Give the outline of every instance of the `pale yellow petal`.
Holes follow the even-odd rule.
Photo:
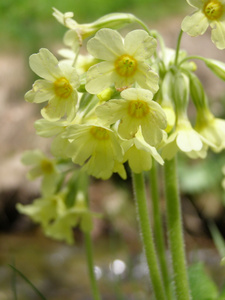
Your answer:
[[[185,17],[181,25],[182,30],[187,33],[191,36],[196,36],[204,34],[208,27],[209,23],[209,21],[201,10],[199,10],[195,12],[191,15]]]

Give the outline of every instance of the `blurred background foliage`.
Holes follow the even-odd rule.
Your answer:
[[[5,49],[12,49],[12,45],[17,49],[32,51],[49,44],[61,40],[62,36],[65,31],[64,27],[59,25],[52,15],[52,6],[63,12],[74,11],[74,17],[78,23],[84,23],[91,22],[105,14],[113,12],[129,12],[134,14],[144,20],[149,20],[154,21],[172,14],[176,14],[188,7],[182,1],[178,0],[171,1],[161,0],[102,0],[68,0],[64,1],[58,0],[39,0],[35,1],[21,0],[0,0],[0,23],[1,33],[0,37],[1,51]]]

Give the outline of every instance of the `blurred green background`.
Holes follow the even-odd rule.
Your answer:
[[[105,14],[113,12],[129,12],[134,14],[144,20],[155,21],[166,16],[174,15],[187,8],[185,1],[175,0],[171,1],[161,0],[106,0],[67,0],[63,1],[59,0],[39,0],[35,1],[23,0],[0,0],[0,20],[1,36],[0,34],[1,51],[6,50],[18,49],[30,51],[36,50],[53,42],[59,41],[66,29],[59,25],[52,15],[52,6],[63,12],[74,11],[74,17],[78,23],[91,22]]]

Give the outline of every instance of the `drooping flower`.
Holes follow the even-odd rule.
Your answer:
[[[144,138],[146,142],[153,146],[154,146],[160,143],[163,137],[163,130],[167,127],[166,116],[163,110],[159,104],[152,100],[153,94],[149,90],[134,88],[129,88],[120,93],[123,99],[114,100],[110,100],[104,104],[96,108],[96,114],[104,124],[109,125],[114,123],[120,120],[118,127],[118,132],[121,137],[126,139],[130,139],[134,137],[140,126]]]
[[[87,205],[82,192],[78,192],[76,196],[76,200],[74,205],[72,207],[68,207],[64,210],[55,218],[54,222],[45,227],[45,234],[50,237],[59,240],[65,241],[69,244],[73,244],[74,242],[73,228],[78,225],[83,232],[90,232],[93,226],[92,218],[94,214],[88,209]]]
[[[20,203],[17,204],[17,208],[19,212],[29,216],[34,222],[39,223],[41,224],[43,228],[45,228],[55,219],[66,210],[66,207],[64,201],[64,195],[62,194],[55,194],[57,195],[53,195],[45,196],[41,198],[35,199],[32,204],[24,205]]]
[[[208,110],[204,109],[204,111],[198,111],[196,124],[195,128],[198,133],[206,139],[212,143],[211,147],[213,151],[218,152],[222,151],[225,147],[225,120],[218,118],[214,117],[214,115]]]
[[[114,84],[116,88],[121,89],[127,88],[136,82],[143,88],[150,89],[154,94],[158,89],[158,75],[150,69],[150,67],[145,61],[150,58],[156,49],[156,40],[143,30],[135,30],[128,33],[124,39],[121,36],[117,31],[110,29],[100,29],[97,33],[88,43],[87,46],[88,51],[96,58],[103,60],[103,61],[93,66],[88,70],[86,88],[89,93],[98,94],[103,90]]]
[[[188,33],[191,36],[196,36],[204,34],[208,27],[209,26],[212,28],[211,37],[212,40],[215,44],[218,49],[225,49],[225,0],[187,0],[188,4],[196,9],[192,15],[185,17],[182,23],[181,27],[183,31]]]
[[[134,138],[127,140],[123,141],[121,145],[124,151],[124,162],[128,161],[128,163],[131,169],[134,173],[141,173],[141,172],[150,170],[152,166],[152,160],[154,159],[163,166],[164,161],[163,160],[157,151],[156,148],[151,146],[147,143],[145,141],[143,137],[140,129],[139,129]]]
[[[76,113],[76,107],[78,96],[76,89],[79,85],[79,77],[76,71],[73,67],[68,64],[64,63],[59,63],[55,56],[47,49],[41,49],[38,54],[31,55],[30,60],[30,66],[33,71],[39,76],[43,78],[34,82],[32,90],[28,91],[25,96],[26,101],[31,102],[40,103],[48,101],[48,105],[44,107],[41,111],[43,117],[49,120],[54,121],[58,120],[66,114],[68,119],[73,119]]]
[[[175,156],[178,151],[182,151],[188,156],[192,158],[206,158],[208,147],[212,144],[195,130],[193,128],[190,122],[187,118],[182,118],[180,117],[177,122],[175,131],[169,136],[162,147],[162,152],[161,154],[163,159],[171,160]]]
[[[35,150],[31,151],[27,151],[23,154],[22,159],[23,164],[28,166],[32,166],[28,173],[28,177],[31,181],[35,179],[42,176],[42,179],[41,190],[44,195],[50,195],[54,193],[56,186],[58,180],[60,175],[56,167],[56,163],[54,159],[50,159],[43,154],[40,150]]]
[[[93,176],[97,178],[107,179],[111,176],[114,171],[116,167],[114,162],[122,162],[123,157],[122,153],[122,149],[119,142],[119,139],[113,131],[105,127],[99,126],[97,125],[84,124],[80,125],[71,125],[63,136],[71,141],[70,145],[68,147],[67,152],[68,156],[72,158],[73,162],[80,165],[84,165],[83,168],[88,174]]]

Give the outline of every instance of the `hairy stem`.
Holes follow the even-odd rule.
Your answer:
[[[133,184],[137,209],[137,214],[139,222],[140,230],[142,238],[143,246],[145,253],[149,270],[150,279],[152,284],[153,291],[156,299],[159,300],[166,300],[164,288],[156,255],[155,247],[154,243],[151,229],[150,224],[147,204],[145,190],[144,180],[142,172],[139,174],[133,173]]]
[[[177,300],[189,300],[191,299],[188,282],[186,264],[183,235],[182,224],[181,208],[180,199],[178,193],[178,189],[176,169],[176,159],[174,158],[169,161],[165,161],[164,171],[165,179],[166,206],[167,220],[168,237],[170,248],[172,261],[173,273],[176,294]]]
[[[157,169],[155,161],[153,161],[153,163],[152,167],[150,171],[150,180],[151,200],[153,212],[153,224],[155,241],[156,245],[156,249],[158,254],[159,262],[162,275],[163,282],[164,284],[167,297],[168,300],[172,300],[172,293],[169,275],[166,258],[166,252],[163,233],[163,228],[161,215],[160,204],[158,185]]]

